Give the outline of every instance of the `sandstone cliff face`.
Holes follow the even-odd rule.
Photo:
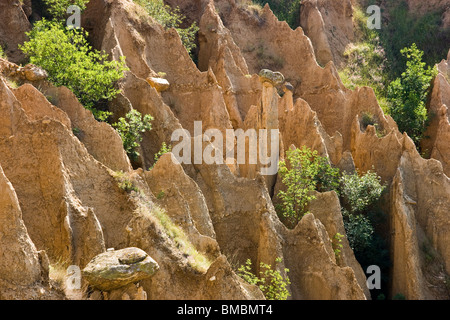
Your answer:
[[[353,19],[352,21],[353,11],[351,0],[330,1],[324,0],[302,1],[301,10],[300,24],[306,35],[310,38],[313,45],[317,61],[322,65],[332,61],[339,66],[342,62],[343,58],[343,54],[347,45],[352,42],[354,38],[353,27]]]
[[[444,277],[449,268],[448,237],[448,192],[449,178],[443,173],[442,164],[434,159],[424,160],[418,154],[412,141],[406,137],[405,148],[401,158],[398,170],[392,185],[391,196],[392,211],[391,216],[392,241],[393,273],[393,294],[403,292],[408,299],[438,299],[447,296],[445,286],[442,282],[436,281],[439,277]],[[429,267],[434,264],[434,271]],[[442,260],[437,256],[442,255]]]
[[[449,57],[441,62],[437,67],[439,72],[433,82],[433,87],[430,100],[428,106],[428,112],[431,120],[426,132],[427,138],[422,142],[422,147],[428,154],[432,158],[439,160],[443,165],[445,173],[450,177],[450,166],[449,159],[450,151],[447,143],[450,131],[448,106],[450,105],[450,81],[449,74],[450,50],[449,53]]]
[[[0,45],[4,50],[9,60],[16,63],[20,63],[25,57],[18,47],[19,44],[23,44],[27,39],[25,32],[31,31],[31,25],[26,14],[22,8],[21,1],[17,0],[5,0],[0,3]]]
[[[48,261],[45,251],[38,251],[28,235],[26,227],[22,219],[22,214],[18,199],[14,189],[0,167],[0,204],[1,208],[0,221],[0,254],[1,258],[0,267],[0,299],[30,299],[44,296],[46,288],[49,289],[48,278]]]
[[[163,143],[172,144],[171,135],[175,130],[185,129],[193,136],[195,121],[202,121],[202,133],[209,129],[277,129],[280,134],[280,159],[287,148],[307,146],[329,158],[332,164],[347,172],[375,170],[390,188],[388,209],[391,234],[392,296],[400,292],[410,299],[441,299],[447,297],[442,280],[450,271],[449,207],[448,146],[450,128],[448,116],[448,60],[439,65],[440,75],[435,79],[430,107],[438,115],[430,130],[430,160],[425,160],[416,152],[410,139],[399,132],[391,117],[384,115],[371,88],[345,89],[334,65],[347,41],[352,39],[350,1],[307,1],[303,3],[303,27],[292,31],[286,23],[278,21],[267,5],[260,14],[250,12],[232,0],[166,1],[173,6],[179,5],[189,22],[198,22],[198,66],[192,61],[175,30],[166,30],[130,0],[91,0],[83,16],[83,25],[89,31],[92,44],[117,59],[124,54],[129,70],[118,84],[123,92],[108,105],[117,118],[134,109],[154,117],[153,129],[144,135],[137,170],[133,170],[117,133],[107,123],[98,123],[67,88],[54,88],[44,80],[27,79],[24,69],[0,59],[0,174],[0,256],[0,299],[60,297],[48,281],[49,266],[61,260],[84,268],[92,258],[110,249],[139,248],[155,260],[160,269],[150,278],[116,289],[81,293],[88,299],[264,299],[262,291],[239,278],[236,269],[250,258],[257,274],[261,262],[273,265],[281,257],[280,272],[289,267],[291,283],[288,288],[292,299],[370,299],[365,274],[344,237],[340,256],[334,253],[334,235],[345,232],[338,196],[333,192],[317,194],[306,215],[292,231],[280,222],[273,205],[276,192],[284,187],[278,176],[261,176],[261,166],[244,164],[198,164],[178,163],[173,153],[164,154],[155,164],[154,156]],[[273,83],[259,75],[260,69],[268,69],[281,72],[287,82]],[[379,132],[372,126],[362,127],[360,120],[364,112],[370,112],[377,120]],[[166,81],[164,91],[153,84],[162,72]],[[12,79],[21,85],[15,90],[7,84]],[[212,143],[204,139],[200,149],[210,148]],[[132,185],[132,190],[123,187],[123,181]]]
[[[342,135],[344,150],[350,150],[351,128],[355,116],[365,112],[370,112],[379,119],[380,126],[387,131],[396,126],[390,117],[384,115],[376,100],[373,90],[369,88],[359,88],[354,91],[346,89],[340,80],[333,62],[329,63],[323,68],[317,64],[311,41],[300,27],[293,31],[285,22],[279,22],[267,5],[259,16],[250,18],[232,2],[228,5],[217,0],[217,5],[223,13],[224,24],[230,31],[236,44],[240,47],[243,55],[247,62],[250,72],[255,73],[259,72],[261,62],[267,64],[267,59],[261,59],[261,49],[268,56],[281,62],[274,69],[281,72],[294,88],[294,99],[300,97],[306,101],[317,116],[328,136],[334,136],[337,131]],[[258,52],[257,48],[261,48]]]

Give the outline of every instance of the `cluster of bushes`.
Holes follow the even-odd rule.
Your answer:
[[[314,199],[313,191],[323,192],[333,190],[339,195],[346,234],[350,245],[363,268],[376,264],[385,272],[389,267],[389,254],[386,243],[376,230],[384,224],[384,215],[380,208],[380,202],[385,188],[382,184],[379,176],[374,171],[369,171],[364,174],[341,172],[337,168],[333,168],[327,158],[319,156],[316,152],[304,146],[300,149],[291,149],[286,154],[286,161],[281,161],[279,173],[286,188],[278,192],[277,196],[282,202],[276,206],[277,213],[283,223],[290,228],[294,228],[304,215],[308,213],[308,204]],[[338,258],[340,251],[340,241],[341,235],[336,235],[338,244],[334,249]]]
[[[142,138],[143,133],[152,129],[151,121],[154,120],[152,116],[148,114],[142,116],[142,114],[136,110],[132,110],[123,118],[119,118],[118,122],[113,124],[113,126],[117,131],[121,137],[123,142],[124,148],[131,160],[137,161],[139,156],[139,149]]]
[[[56,86],[65,86],[73,92],[84,106],[92,111],[97,119],[105,121],[109,115],[108,112],[97,110],[96,105],[103,100],[111,101],[119,92],[114,83],[123,77],[123,73],[126,69],[124,59],[117,61],[110,61],[107,55],[91,48],[87,40],[87,32],[73,28],[69,29],[57,20],[48,21],[43,19],[34,24],[33,29],[27,34],[30,40],[20,47],[29,58],[30,62],[43,68],[48,72],[50,81]]]
[[[431,82],[437,71],[431,67],[445,57],[448,49],[444,44],[450,42],[450,31],[441,29],[440,22],[442,12],[431,12],[419,17],[410,14],[406,1],[387,3],[386,7],[390,17],[389,21],[384,20],[381,30],[372,30],[367,27],[367,17],[358,6],[354,6],[354,18],[357,26],[356,33],[357,43],[347,48],[344,54],[348,59],[345,65],[339,72],[344,84],[351,89],[357,86],[369,86],[373,88],[381,107],[385,113],[390,114],[397,123],[401,132],[405,132],[413,139],[420,152],[420,142],[424,137],[428,122],[426,104]],[[374,4],[380,5],[379,0],[370,0],[362,2],[362,8]]]
[[[123,78],[126,68],[124,56],[120,61],[110,61],[106,54],[92,48],[87,40],[88,33],[81,28],[68,28],[65,21],[68,16],[66,10],[71,5],[77,5],[83,10],[89,0],[43,0],[45,11],[50,15],[51,20],[43,19],[34,23],[32,30],[26,34],[30,39],[19,48],[29,57],[29,62],[39,66],[48,72],[50,81],[56,86],[65,86],[71,90],[85,107],[93,112],[94,116],[99,120],[106,121],[111,114],[101,108],[102,103],[113,99],[119,92],[115,85],[117,81]]]
[[[400,51],[407,59],[407,67],[400,77],[391,82],[388,87],[387,96],[389,103],[389,113],[397,123],[398,127],[401,132],[406,132],[415,143],[420,150],[420,142],[424,136],[424,133],[427,127],[429,118],[426,104],[432,79],[437,75],[437,71],[436,67],[426,67],[426,63],[422,61],[423,52],[419,50],[415,43],[409,48],[405,48]]]
[[[282,203],[276,205],[277,210],[282,221],[289,227],[294,227],[307,212],[307,207],[310,201],[316,198],[312,194],[313,190],[326,191],[336,189],[338,185],[338,169],[332,168],[329,164],[327,159],[318,155],[318,151],[313,151],[305,146],[300,149],[291,149],[286,152],[287,161],[280,161],[279,166],[279,173],[287,190],[280,190],[277,195]]]

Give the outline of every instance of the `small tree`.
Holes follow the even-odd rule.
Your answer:
[[[66,18],[67,16],[67,10],[69,6],[74,5],[78,6],[82,11],[86,8],[86,4],[90,1],[88,0],[43,0],[44,6],[45,4],[45,9],[54,19],[61,20]]]
[[[112,125],[114,126],[122,139],[125,150],[132,160],[137,160],[140,154],[139,154],[138,150],[140,146],[140,142],[142,141],[142,133],[143,133],[152,129],[151,122],[154,118],[152,116],[147,114],[142,117],[142,114],[138,111],[134,109],[127,113],[126,118],[119,118],[118,122]]]
[[[261,269],[259,277],[252,273],[252,263],[249,258],[244,266],[243,264],[238,270],[239,275],[247,282],[258,286],[268,300],[286,300],[290,295],[290,294],[286,286],[290,285],[290,280],[288,276],[283,277],[280,271],[272,269],[272,266],[261,262],[260,265],[260,269]],[[277,258],[275,263],[281,263],[283,259]],[[286,274],[290,271],[285,267],[284,271]]]
[[[381,183],[381,179],[374,171],[368,171],[365,175],[360,175],[356,172],[352,174],[344,173],[341,178],[341,189],[340,193],[343,200],[343,203],[347,210],[352,214],[361,214],[367,212],[374,205],[378,202],[385,188]]]
[[[288,227],[294,227],[307,212],[306,208],[309,202],[315,198],[311,193],[314,190],[320,191],[337,190],[339,185],[338,178],[339,170],[331,167],[327,158],[319,156],[317,151],[313,151],[305,146],[300,149],[291,149],[286,152],[287,162],[280,160],[279,167],[279,173],[287,190],[280,190],[277,196],[281,199],[282,204],[277,206],[278,212]]]
[[[109,61],[108,55],[93,49],[87,42],[87,34],[84,30],[68,29],[60,23],[43,19],[35,23],[33,29],[27,33],[30,40],[20,47],[23,52],[29,56],[30,62],[43,68],[48,72],[50,81],[56,86],[65,86],[73,92],[84,106],[93,112],[97,119],[105,121],[110,113],[98,110],[94,107],[100,100],[111,100],[121,91],[115,87],[115,82],[124,77],[124,71],[127,70],[124,57],[119,61]]]
[[[428,119],[426,105],[427,96],[432,80],[437,74],[437,69],[429,67],[425,68],[426,64],[422,62],[423,52],[417,48],[415,43],[409,48],[405,48],[400,51],[408,59],[406,71],[402,73],[401,77],[391,82],[388,88],[387,97],[390,104],[390,114],[396,122],[401,132],[406,132],[411,139],[418,145],[424,134],[427,124]]]
[[[389,255],[385,243],[379,235],[375,233],[375,228],[378,218],[381,213],[378,207],[379,201],[386,187],[381,183],[381,179],[374,171],[369,171],[365,174],[361,175],[356,172],[352,174],[344,173],[341,178],[341,188],[340,192],[344,225],[350,246],[354,251],[356,257],[363,267],[370,265],[375,263],[381,267],[385,268],[389,263]]]
[[[159,151],[155,154],[154,159],[154,164],[148,169],[150,170],[154,169],[153,168],[161,157],[162,156],[167,153],[171,152],[172,150],[172,146],[168,145],[164,142],[163,142]]]

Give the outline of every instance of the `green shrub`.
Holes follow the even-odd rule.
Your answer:
[[[288,276],[284,278],[278,270],[273,270],[271,265],[266,264],[261,262],[260,267],[261,271],[259,272],[260,278],[252,273],[252,263],[249,258],[244,266],[243,264],[238,270],[239,275],[247,282],[250,284],[257,285],[265,295],[266,299],[271,300],[286,300],[290,295],[290,294],[286,286],[290,285],[290,280]],[[275,263],[281,263],[283,259],[277,258]],[[285,267],[284,271],[286,274],[290,271]]]
[[[112,125],[116,129],[122,139],[125,150],[132,160],[137,160],[140,154],[139,155],[138,149],[142,140],[142,133],[143,133],[152,129],[151,122],[154,118],[152,116],[147,114],[142,117],[142,114],[138,111],[133,109],[123,118],[119,118],[118,122]]]
[[[364,270],[371,265],[379,265],[382,275],[382,287],[387,286],[387,282],[390,264],[390,257],[387,243],[379,233],[385,229],[385,216],[380,208],[380,201],[383,193],[386,187],[382,185],[380,177],[374,172],[368,171],[365,175],[359,175],[358,173],[350,174],[344,173],[341,178],[340,194],[341,200],[344,225],[349,243],[354,252],[356,258]],[[371,293],[374,300],[380,292],[375,290]]]
[[[82,10],[86,9],[86,4],[90,1],[88,0],[42,0],[44,5],[45,5],[45,9],[51,17],[58,20],[62,20],[66,18],[67,16],[67,10],[69,6],[73,5],[77,5]]]
[[[338,190],[338,178],[339,170],[331,167],[327,158],[319,156],[317,151],[313,151],[305,146],[300,149],[287,150],[286,155],[287,161],[280,161],[279,166],[279,172],[283,183],[286,187],[286,191],[280,190],[277,195],[283,203],[277,207],[277,211],[288,227],[294,227],[307,212],[306,209],[309,202],[315,198],[311,193],[314,190],[321,191]]]
[[[343,204],[350,214],[361,214],[366,212],[372,208],[379,200],[385,188],[381,183],[381,179],[374,171],[369,171],[365,174],[360,176],[357,172],[350,174],[344,172],[341,178],[341,183],[340,194],[343,200]]]
[[[199,28],[195,22],[186,28],[181,27],[184,22],[186,18],[178,7],[172,9],[170,6],[165,4],[163,0],[133,0],[139,5],[146,9],[147,13],[156,20],[162,25],[166,28],[175,28],[179,35],[185,47],[190,55],[196,47],[196,35],[199,29]]]
[[[339,74],[341,79],[346,87],[353,89],[357,87],[368,86],[373,89],[383,110],[387,112],[386,101],[386,81],[388,77],[386,66],[386,54],[376,31],[368,28],[367,23],[368,18],[364,12],[356,4],[353,13],[355,24],[355,42],[348,45],[343,55],[346,59],[345,65],[339,69]]]
[[[341,255],[341,252],[343,248],[342,242],[342,238],[345,236],[339,233],[336,233],[334,237],[333,238],[333,249],[335,254],[336,260],[339,260]]]
[[[123,56],[120,61],[109,61],[107,55],[93,49],[87,42],[87,34],[84,30],[68,29],[61,24],[43,19],[35,23],[33,29],[27,33],[30,40],[24,43],[20,48],[30,58],[30,62],[43,68],[48,72],[50,81],[56,86],[65,86],[73,92],[84,106],[92,111],[98,120],[105,120],[110,113],[98,110],[94,107],[100,101],[113,99],[120,91],[115,87],[115,83],[124,76],[124,71],[127,70]]]
[[[369,218],[362,214],[350,214],[343,210],[344,223],[350,247],[352,248],[356,256],[361,253],[365,250],[370,247],[374,230],[371,222]]]
[[[399,293],[397,293],[393,298],[393,300],[406,300],[406,298],[403,294]]]
[[[138,187],[130,180],[127,174],[122,171],[116,171],[118,172],[114,172],[114,177],[118,184],[118,187],[125,192],[128,193],[134,192],[139,193],[140,191]]]
[[[363,127],[366,128],[370,125],[374,126],[376,123],[376,121],[373,115],[369,112],[364,112],[362,115],[361,119]]]
[[[172,151],[172,147],[169,145],[168,147],[167,144],[164,142],[163,142],[159,151],[155,154],[154,159],[154,165],[148,170],[151,170],[160,158],[163,155]]]
[[[426,129],[428,120],[426,105],[427,98],[432,79],[437,75],[437,68],[426,67],[426,63],[422,62],[423,52],[419,50],[414,43],[410,48],[405,48],[400,51],[408,60],[406,64],[406,71],[402,73],[401,77],[390,83],[388,90],[387,96],[390,103],[390,114],[396,122],[401,132],[406,132],[413,141],[418,145]]]

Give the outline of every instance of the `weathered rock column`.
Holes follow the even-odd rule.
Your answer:
[[[258,152],[259,160],[257,169],[260,173],[267,166],[261,162],[261,153],[264,157],[275,155],[276,153],[276,164],[270,163],[268,166],[275,165],[277,169],[280,150],[280,140],[279,131],[277,134],[278,143],[273,144],[273,140],[275,137],[271,135],[273,130],[279,130],[278,113],[278,106],[279,96],[276,87],[284,83],[284,76],[280,73],[264,69],[259,72],[260,80],[263,86],[261,103],[258,109],[256,129],[258,134]],[[276,169],[273,174],[265,175],[265,180],[268,190],[271,190],[276,181]],[[267,138],[261,136],[263,129],[267,130]],[[277,150],[273,150],[274,146]],[[272,156],[270,161],[273,161]]]

